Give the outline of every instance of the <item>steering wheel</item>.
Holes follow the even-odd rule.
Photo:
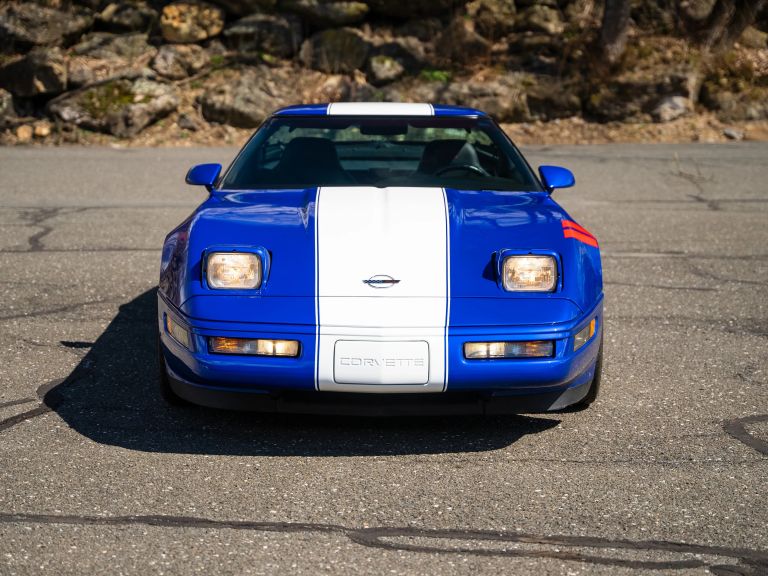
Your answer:
[[[456,164],[454,165],[449,165],[439,169],[434,172],[434,175],[440,176],[447,172],[451,171],[455,171],[459,170],[469,172],[483,176],[490,176],[490,174],[484,169],[478,166],[471,164]]]

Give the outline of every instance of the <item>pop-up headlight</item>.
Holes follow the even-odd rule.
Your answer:
[[[212,252],[207,256],[206,271],[206,277],[209,287],[216,289],[258,289],[262,282],[262,260],[258,254],[243,252]]]
[[[557,264],[554,256],[542,255],[512,255],[505,258],[503,262],[502,273],[502,283],[505,290],[511,291],[551,292],[555,290],[557,283]]]

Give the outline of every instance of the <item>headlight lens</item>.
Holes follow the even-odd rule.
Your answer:
[[[262,282],[262,263],[259,254],[235,252],[216,252],[208,255],[207,262],[206,278],[210,287],[216,289],[254,289],[259,288]]]
[[[547,292],[554,291],[557,283],[557,265],[554,257],[543,255],[520,255],[505,257],[502,274],[503,288],[508,291],[524,291]]]

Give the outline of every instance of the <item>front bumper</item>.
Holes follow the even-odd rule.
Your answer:
[[[158,302],[158,319],[162,348],[171,385],[176,394],[194,403],[211,407],[275,412],[372,414],[473,413],[523,413],[562,409],[585,398],[592,381],[602,333],[602,299],[591,310],[572,321],[545,325],[451,328],[446,339],[449,362],[448,378],[443,393],[381,393],[381,388],[371,384],[362,394],[358,385],[353,392],[320,392],[315,389],[315,326],[195,322],[159,297]],[[465,360],[463,352],[464,342],[491,340],[555,340],[555,354],[553,358],[496,360]],[[207,339],[210,335],[249,338],[295,339],[301,342],[302,352],[298,358],[285,358],[210,354],[207,347]],[[193,352],[181,345],[166,332],[164,319],[166,315],[190,330]],[[593,319],[597,319],[597,331],[590,341],[577,351],[573,352],[573,336]]]

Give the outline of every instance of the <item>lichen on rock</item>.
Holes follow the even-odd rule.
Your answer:
[[[168,85],[141,78],[134,80],[123,78],[108,81],[65,95],[50,102],[48,106],[49,111],[62,122],[124,138],[133,136],[149,125],[174,111],[178,105],[178,99]]]

